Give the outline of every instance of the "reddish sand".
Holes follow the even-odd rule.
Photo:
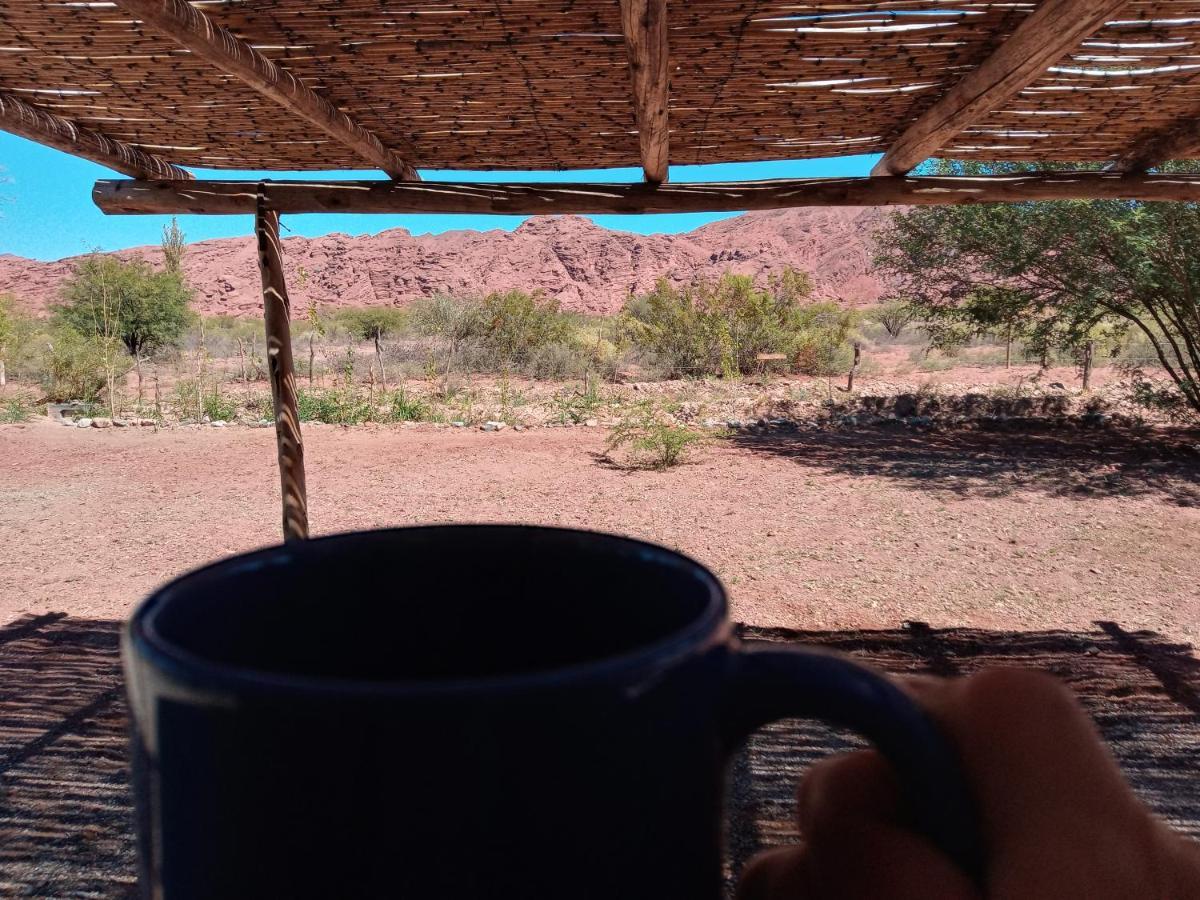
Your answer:
[[[317,533],[420,522],[508,520],[589,527],[632,534],[681,548],[714,568],[731,590],[735,618],[755,624],[812,628],[891,627],[909,618],[947,625],[1013,628],[1081,627],[1102,618],[1192,641],[1200,637],[1200,463],[1193,448],[1149,454],[1119,435],[1081,434],[1069,438],[978,434],[929,436],[872,431],[740,439],[703,449],[691,463],[666,472],[619,471],[594,458],[604,442],[600,428],[546,429],[496,434],[444,429],[312,426],[306,432],[312,522]],[[46,610],[117,619],[162,580],[211,559],[275,541],[279,528],[273,434],[270,429],[208,428],[79,430],[41,423],[0,427],[0,623]],[[395,571],[396,590],[403,591],[405,571]]]

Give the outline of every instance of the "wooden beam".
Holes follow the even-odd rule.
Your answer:
[[[1200,152],[1200,108],[1167,127],[1145,133],[1138,138],[1112,163],[1107,167],[1108,171],[1127,173],[1144,172],[1171,160],[1195,158]]]
[[[622,25],[628,54],[634,98],[635,118],[638,128],[641,160],[646,182],[653,184],[667,182],[669,158],[669,129],[668,112],[669,90],[669,53],[666,0],[621,0]]]
[[[262,284],[268,367],[276,426],[278,463],[281,482],[284,540],[295,540],[308,538],[308,525],[303,443],[300,427],[290,328],[290,305],[283,271],[278,212],[268,206],[264,191],[260,190],[256,199],[255,224],[260,272]]]
[[[1128,0],[1044,0],[980,66],[970,72],[941,97],[901,134],[871,171],[871,175],[900,175],[906,173],[945,146],[960,133],[1006,103],[1043,74],[1047,68],[1078,46],[1080,42],[1105,24],[1114,13],[1127,5]]]
[[[272,181],[264,187],[268,208],[284,214],[325,213],[441,213],[506,215],[707,212],[739,211],[815,206],[938,205],[1080,199],[1121,199],[1151,201],[1200,201],[1200,175],[1151,174],[1127,175],[1099,172],[1056,172],[1008,176],[836,178],[669,185],[585,183],[498,184],[490,183],[351,181]],[[198,181],[190,182],[106,180],[95,183],[92,200],[107,214],[254,214],[258,205],[257,183],[242,181]]]
[[[420,180],[411,162],[414,155],[411,147],[400,148],[408,159],[384,145],[379,138],[313,91],[289,71],[278,66],[242,40],[184,0],[116,0],[117,6],[172,38],[195,55],[237,78],[248,86],[326,133],[393,178],[411,181]]]
[[[188,180],[192,178],[190,173],[153,154],[148,153],[132,145],[116,140],[47,111],[30,105],[8,93],[0,92],[0,129],[62,151],[94,162],[135,178]]]

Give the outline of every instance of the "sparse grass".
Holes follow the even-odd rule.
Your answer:
[[[554,394],[550,401],[554,415],[554,421],[560,424],[580,424],[591,418],[607,401],[601,394],[597,382],[593,379],[586,379],[581,390],[565,389]]]
[[[614,453],[625,453],[624,466],[663,470],[681,463],[687,451],[708,439],[705,435],[670,420],[665,413],[648,401],[638,404],[619,420],[610,433],[605,446],[605,456],[614,460]]]

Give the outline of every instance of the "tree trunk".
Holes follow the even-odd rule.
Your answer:
[[[142,360],[140,353],[135,353],[135,368],[137,380],[137,403],[140,410],[143,400],[143,375],[141,366]]]
[[[375,351],[380,373],[380,380],[383,391],[387,391],[387,385],[380,343],[380,337],[378,333],[374,337]]]
[[[1040,358],[1040,369],[1044,371],[1049,368],[1049,353],[1048,349],[1043,348]]]
[[[1094,341],[1089,340],[1085,344],[1083,350],[1082,381],[1082,389],[1085,391],[1089,390],[1092,368],[1094,349]]]
[[[314,334],[310,331],[308,339],[308,347],[309,351],[307,376],[310,390],[313,386],[315,350],[314,345]]]
[[[6,387],[7,382],[6,366],[4,359],[0,358],[0,388]]]
[[[861,351],[861,344],[856,340],[853,344],[853,362],[848,374],[848,378],[846,391],[849,393],[853,391],[855,375],[860,363]]]
[[[154,402],[155,416],[156,420],[161,418],[160,391],[159,379],[156,372],[154,382]]]
[[[1011,368],[1011,351],[1013,336],[1013,327],[1010,323],[1007,329],[1006,340],[1005,369]]]

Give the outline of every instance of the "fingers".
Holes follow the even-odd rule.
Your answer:
[[[744,872],[736,896],[738,900],[927,900],[980,900],[969,880],[927,842],[896,826],[861,820],[846,820],[814,833],[814,838],[799,847],[778,849],[758,856]]]
[[[797,794],[797,820],[802,834],[806,835],[846,819],[897,822],[900,815],[900,793],[892,768],[877,751],[863,750],[822,759],[813,765],[801,782]]]
[[[1066,686],[1042,673],[1016,669],[986,671],[965,679],[933,684],[923,680],[907,686],[945,729],[960,752],[963,765],[975,791],[988,858],[989,889],[1002,896],[1061,896],[1120,897],[1157,896],[1149,890],[1161,874],[1164,849],[1174,842],[1163,842],[1163,830],[1132,793],[1091,721]]]
[[[875,751],[862,751],[824,759],[811,768],[799,788],[797,814],[805,846],[772,851],[756,858],[743,875],[738,900],[797,900],[801,898],[887,898],[897,900],[937,897],[946,900],[966,900],[977,897],[969,881],[946,858],[920,838],[906,831],[898,823],[901,811],[899,789],[889,764]]]
[[[960,753],[982,810],[985,839],[994,849],[1031,828],[1048,828],[1065,817],[1074,818],[1142,811],[1093,724],[1069,690],[1057,680],[1032,670],[999,669],[982,672],[969,678],[935,683],[924,680],[907,686],[949,734]]]

